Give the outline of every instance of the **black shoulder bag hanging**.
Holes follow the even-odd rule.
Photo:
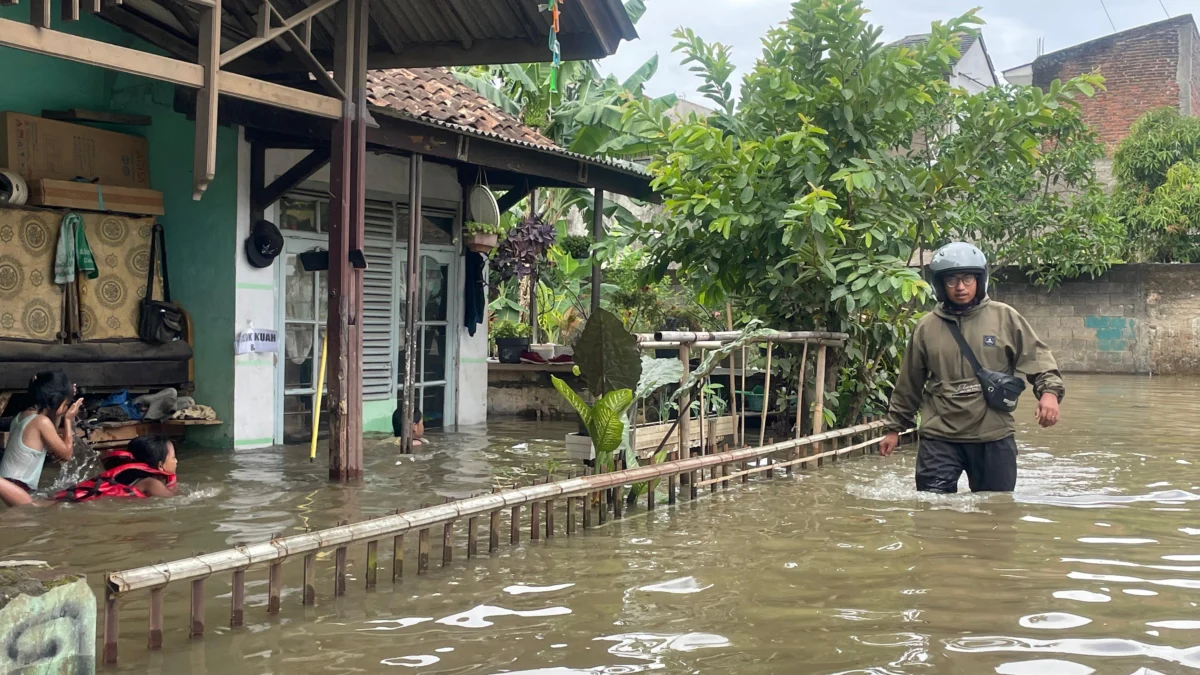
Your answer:
[[[162,225],[156,223],[152,229],[146,291],[140,310],[138,332],[140,339],[148,343],[163,344],[182,338],[183,330],[183,315],[178,306],[171,302],[165,248],[165,235]],[[163,301],[153,300],[155,282],[156,258],[161,254]]]
[[[997,410],[1011,413],[1016,409],[1019,397],[1026,387],[1025,381],[1015,376],[983,368],[965,339],[957,322],[953,320],[945,319],[963,355],[967,359],[982,387],[982,392],[988,406]]]

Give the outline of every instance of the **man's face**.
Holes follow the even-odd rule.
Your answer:
[[[953,274],[942,277],[947,298],[955,305],[965,306],[971,303],[976,297],[978,282],[977,277],[973,274]]]

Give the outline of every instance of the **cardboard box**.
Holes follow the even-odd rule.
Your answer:
[[[143,215],[165,215],[162,192],[144,189],[45,179],[38,179],[29,183],[29,198],[28,203],[32,205],[94,211],[103,211]]]
[[[148,143],[145,138],[11,112],[0,113],[0,167],[16,171],[28,182],[38,179],[71,180],[80,177],[112,186],[150,189]]]

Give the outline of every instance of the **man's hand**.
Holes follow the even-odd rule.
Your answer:
[[[892,454],[899,443],[899,433],[895,431],[892,431],[887,433],[883,440],[881,442],[879,448],[880,455],[886,457]]]
[[[1036,418],[1040,426],[1044,428],[1048,428],[1053,426],[1057,423],[1059,416],[1059,403],[1057,397],[1054,393],[1047,392],[1040,398],[1036,413]]]

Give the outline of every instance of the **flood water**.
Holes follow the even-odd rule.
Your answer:
[[[142,592],[121,601],[121,673],[539,673],[891,673],[1200,673],[1200,380],[1074,376],[1058,427],[1047,432],[1034,426],[1031,395],[1019,411],[1020,477],[1015,495],[919,496],[912,487],[913,449],[892,458],[860,457],[792,478],[766,480],[647,514],[641,506],[624,519],[567,539],[562,530],[549,542],[502,547],[497,555],[466,562],[463,528],[459,527],[454,565],[442,570],[435,541],[431,574],[417,579],[410,549],[405,579],[395,587],[387,580],[391,545],[382,545],[379,589],[362,589],[363,548],[351,548],[349,592],[334,600],[331,555],[319,559],[318,606],[300,605],[301,561],[285,563],[283,610],[278,618],[266,616],[266,570],[247,573],[247,626],[228,630],[229,574],[213,577],[208,584],[208,635],[201,641],[187,640],[187,584],[168,586],[164,651],[145,651],[147,598]],[[367,481],[355,487],[328,485],[323,463],[309,464],[306,447],[217,452],[184,449],[179,465],[184,495],[168,501],[116,502],[0,512],[1,557],[43,559],[87,573],[98,588],[102,573],[378,515],[490,490],[493,483],[545,471],[572,426],[507,421],[483,433],[438,435],[413,458],[399,458],[389,439],[369,443]]]

